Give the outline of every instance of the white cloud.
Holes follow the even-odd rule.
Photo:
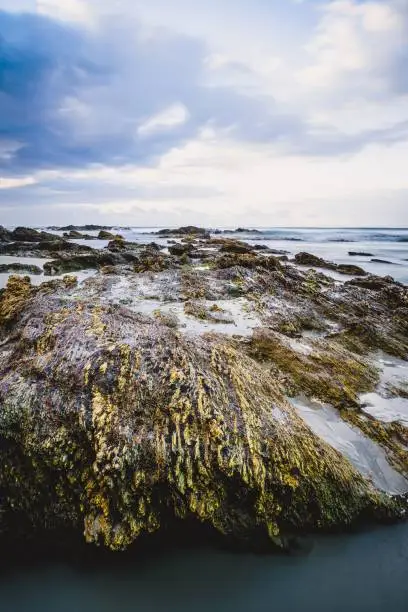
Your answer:
[[[23,187],[36,184],[37,180],[33,177],[13,178],[5,178],[0,177],[0,190],[13,189]]]
[[[183,104],[175,103],[159,113],[147,119],[137,130],[139,136],[147,137],[176,128],[176,127],[184,124],[189,119],[189,113],[187,108]]]
[[[166,97],[160,96],[161,104],[141,105],[136,121],[132,115],[138,97],[149,99],[153,83],[149,72],[144,89],[115,90],[117,79],[99,95],[98,114],[93,110],[93,95],[80,101],[74,95],[66,96],[58,113],[72,122],[71,140],[75,146],[98,140],[98,135],[120,122],[123,131],[143,140],[142,148],[168,138],[171,144],[159,159],[149,159],[150,166],[138,165],[137,159],[120,166],[95,165],[73,170],[40,171],[32,177],[3,179],[2,190],[41,184],[65,207],[70,206],[131,224],[142,217],[146,223],[158,223],[173,216],[199,223],[229,224],[239,219],[248,224],[344,224],[408,224],[408,176],[405,168],[408,157],[408,85],[403,88],[398,63],[408,51],[408,0],[306,2],[205,0],[121,0],[104,3],[100,0],[39,0],[38,11],[62,20],[92,25],[110,13],[127,15],[127,29],[117,26],[116,38],[134,36],[133,18],[140,18],[150,29],[158,26],[203,40],[203,46],[208,52],[204,75],[208,82],[197,84],[204,93],[216,85],[243,93],[253,100],[266,100],[269,107],[295,117],[310,130],[302,136],[302,155],[293,155],[294,147],[278,148],[278,138],[272,131],[269,142],[255,145],[252,138],[232,139],[232,130],[205,127],[197,138],[195,129],[188,133],[189,140],[171,140],[170,135],[191,125],[195,106],[186,86]],[[125,42],[114,51],[123,60],[125,81],[133,81],[136,62]],[[355,138],[356,147],[334,147],[329,158],[314,146],[318,138],[341,143],[343,137]],[[251,108],[233,119],[251,127],[263,120]],[[280,143],[293,144],[298,133],[289,124],[279,135]],[[400,123],[399,143],[380,135],[382,130],[392,130]],[[0,158],[13,160],[14,145],[0,149]],[[123,113],[119,111],[124,93],[127,95]],[[178,76],[166,70],[165,81]],[[233,117],[229,102],[224,116]],[[202,125],[217,125],[206,118]],[[160,70],[156,82],[162,84]]]
[[[95,22],[95,16],[89,4],[86,0],[37,0],[36,3],[37,13],[48,15],[53,18],[65,21],[69,21],[79,23],[83,25],[93,25]]]
[[[340,88],[346,89],[351,83],[347,79],[359,76],[358,88],[360,95],[382,93],[388,88],[387,71],[403,45],[407,27],[406,12],[398,3],[391,2],[388,6],[381,2],[359,2],[355,0],[336,0],[325,5],[322,10],[322,16],[312,40],[305,49],[311,59],[311,63],[298,73],[298,78],[305,87],[325,89]]]

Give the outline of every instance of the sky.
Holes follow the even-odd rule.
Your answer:
[[[0,225],[99,224],[154,226],[195,224],[205,226],[408,226],[408,0],[50,0],[0,0]]]

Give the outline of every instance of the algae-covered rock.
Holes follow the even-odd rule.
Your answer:
[[[100,231],[98,235],[98,239],[103,240],[123,240],[123,237],[120,235],[116,235],[111,232],[104,230],[100,230]]]
[[[280,379],[242,349],[241,344],[219,335],[185,337],[158,319],[148,318],[120,307],[103,306],[92,300],[78,299],[61,280],[53,287],[32,288],[28,279],[12,278],[0,298],[0,476],[2,531],[28,529],[32,531],[57,528],[84,532],[86,540],[115,549],[125,549],[143,533],[156,531],[174,518],[202,521],[223,534],[251,542],[255,533],[270,543],[300,531],[344,527],[362,517],[375,518],[395,517],[402,511],[402,501],[379,492],[353,468],[345,458],[313,434],[286,399]]]
[[[329,262],[321,258],[306,252],[302,252],[295,255],[295,261],[298,265],[305,266],[309,266],[336,271],[341,274],[360,276],[366,276],[368,273],[359,266],[347,264],[336,264],[332,262]]]

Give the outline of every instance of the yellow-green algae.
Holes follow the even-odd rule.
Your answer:
[[[279,379],[242,352],[238,345],[214,336],[187,340],[163,325],[117,309],[76,301],[71,304],[40,291],[28,302],[14,328],[13,340],[8,342],[7,355],[0,353],[0,441],[4,450],[0,470],[0,483],[3,497],[2,510],[6,516],[23,515],[35,529],[60,525],[79,528],[81,522],[87,540],[115,549],[125,549],[143,533],[156,530],[171,517],[194,518],[212,526],[223,534],[248,538],[257,530],[274,541],[281,535],[306,530],[337,528],[351,523],[361,516],[393,516],[401,510],[398,502],[378,492],[342,456],[312,433],[285,399]],[[1,308],[9,302],[8,289],[1,299]]]
[[[294,349],[277,334],[267,330],[257,330],[247,345],[248,352],[258,360],[272,368],[288,394],[293,396],[300,395],[329,403],[339,410],[340,416],[348,423],[359,428],[366,435],[384,448],[392,465],[404,473],[408,473],[408,428],[399,423],[382,423],[364,414],[360,408],[359,397],[362,393],[374,390],[379,380],[378,371],[368,360],[347,350],[334,339],[324,344],[318,341],[310,341],[311,351],[306,353]]]

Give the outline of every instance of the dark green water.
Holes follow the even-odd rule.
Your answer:
[[[122,561],[116,556],[101,564],[57,562],[32,563],[24,568],[15,566],[2,569],[0,576],[0,612],[248,612],[408,612],[408,525],[399,525],[356,535],[318,539],[309,555],[295,557],[234,554],[206,548],[164,549],[148,555],[142,554],[138,559]],[[4,548],[1,553],[3,565],[8,553]]]

